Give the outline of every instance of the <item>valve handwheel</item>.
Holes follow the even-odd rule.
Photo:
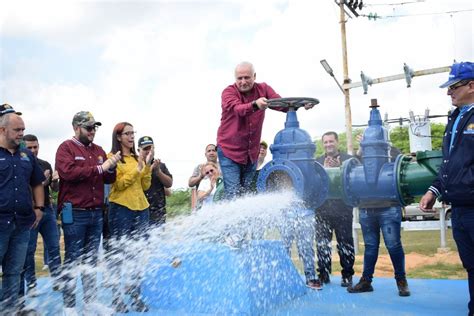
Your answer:
[[[271,99],[267,100],[268,106],[270,108],[287,108],[291,110],[295,110],[295,112],[298,108],[303,107],[308,104],[316,105],[319,104],[319,100],[314,98],[300,97],[286,97],[288,98],[283,98]]]

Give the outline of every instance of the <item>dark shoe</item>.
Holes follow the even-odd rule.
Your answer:
[[[53,291],[58,292],[62,291],[63,289],[63,283],[57,280],[55,280],[54,282],[53,280],[53,285],[52,287]]]
[[[330,282],[330,278],[328,274],[321,274],[319,275],[319,279],[322,283],[326,284],[329,284]]]
[[[373,291],[373,287],[371,285],[371,281],[370,281],[365,278],[363,276],[355,286],[349,286],[346,290],[350,293],[356,293],[371,292]]]
[[[148,312],[149,310],[149,308],[147,304],[137,295],[133,296],[132,297],[132,301],[131,308],[133,311],[140,312]]]
[[[402,279],[396,280],[397,285],[399,293],[399,296],[410,296],[410,290],[409,290],[406,278],[404,278]]]
[[[313,280],[308,280],[306,283],[307,287],[308,287],[315,290],[322,290],[322,286],[323,287],[320,280],[312,279]]]
[[[347,276],[349,277],[342,277],[341,282],[341,287],[347,287],[352,286],[353,282],[352,280],[352,276]]]

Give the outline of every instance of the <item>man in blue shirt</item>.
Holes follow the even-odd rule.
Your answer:
[[[42,183],[45,179],[42,171],[35,157],[26,149],[20,148],[25,126],[20,113],[15,111],[9,104],[2,104],[0,108],[0,260],[3,272],[2,281],[2,295],[0,299],[0,310],[7,315],[15,314],[19,308],[18,296],[20,281],[20,273],[24,265],[30,233],[30,228],[37,226],[41,219],[44,206],[44,193]]]
[[[474,62],[460,62],[452,65],[448,81],[439,88],[448,88],[447,93],[451,98],[452,105],[456,108],[449,117],[443,140],[443,160],[437,177],[420,201],[420,208],[425,211],[432,211],[436,198],[452,205],[452,229],[453,237],[456,243],[463,266],[467,270],[470,296],[469,309],[469,315],[474,315],[474,182]]]

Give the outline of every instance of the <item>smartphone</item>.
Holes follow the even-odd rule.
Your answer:
[[[61,212],[62,219],[62,223],[65,224],[72,224],[73,222],[73,216],[72,203],[68,202],[64,202],[63,205]]]

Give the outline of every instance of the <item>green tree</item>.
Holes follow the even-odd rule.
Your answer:
[[[409,153],[410,151],[408,130],[408,126],[403,127],[398,127],[391,130],[390,137],[391,141],[395,147],[399,148],[403,153]],[[444,134],[445,124],[441,123],[431,123],[431,134],[432,150],[441,150],[442,146],[442,139]]]
[[[191,210],[191,191],[188,187],[188,189],[173,190],[171,196],[167,197],[167,216],[172,217],[180,215],[190,214]]]
[[[393,128],[390,132],[390,139],[392,143],[393,146],[397,148],[403,153],[409,153],[410,151],[408,128],[409,127],[405,126],[403,127],[399,127]]]
[[[442,148],[442,139],[443,137],[446,124],[440,123],[431,123],[432,144],[433,150],[441,150]]]

